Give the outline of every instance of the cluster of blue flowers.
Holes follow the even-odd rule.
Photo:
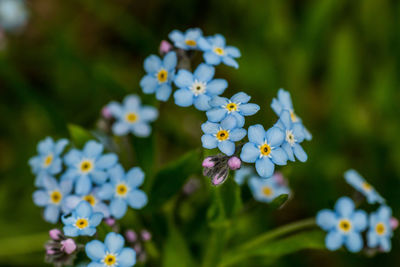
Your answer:
[[[364,242],[362,236],[362,232],[367,231],[366,237],[367,241],[366,245],[371,249],[379,249],[380,251],[389,252],[391,249],[391,239],[396,223],[391,223],[397,219],[392,218],[392,209],[386,205],[385,201],[373,187],[362,177],[354,170],[350,170],[345,173],[345,180],[358,191],[365,196],[369,204],[379,204],[380,206],[377,211],[372,213],[368,216],[367,212],[360,209],[356,211],[354,201],[348,197],[342,197],[337,200],[333,211],[325,209],[318,212],[316,220],[318,225],[324,230],[328,232],[325,240],[326,246],[329,250],[336,250],[345,245],[350,252],[360,252],[364,247]]]

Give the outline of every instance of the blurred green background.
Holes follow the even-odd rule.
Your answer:
[[[280,87],[290,90],[297,113],[315,137],[303,145],[310,158],[305,164],[295,163],[283,169],[295,194],[293,199],[281,210],[260,214],[257,226],[265,229],[315,215],[318,210],[332,207],[337,198],[343,195],[352,195],[353,191],[344,181],[343,172],[354,167],[386,198],[396,217],[400,217],[400,77],[400,2],[393,0],[346,0],[216,1],[207,0],[189,1],[69,0],[29,0],[30,19],[26,29],[21,34],[7,34],[8,44],[0,53],[0,246],[8,246],[3,241],[29,234],[46,232],[51,226],[41,219],[40,210],[32,204],[33,177],[27,164],[28,159],[36,153],[36,143],[46,136],[68,137],[67,123],[72,123],[91,129],[95,128],[102,107],[112,100],[120,101],[128,93],[141,93],[139,81],[144,74],[142,63],[146,56],[157,52],[160,41],[173,29],[185,30],[190,27],[200,27],[206,35],[220,33],[226,36],[228,44],[236,46],[242,51],[238,70],[224,66],[217,67],[217,76],[230,82],[225,97],[242,90],[253,96],[252,100],[263,108],[249,122],[261,122],[266,127],[271,126],[277,118],[268,106]],[[186,109],[175,107],[172,97],[169,102],[160,104],[161,116],[154,126],[156,134],[158,156],[157,167],[162,165],[192,149],[200,146],[201,126],[206,116],[192,108]],[[351,254],[347,252],[301,251],[280,259],[275,266],[380,266],[400,266],[399,234],[395,233],[392,252],[370,258],[362,254]],[[29,256],[0,257],[0,266],[40,266],[44,254],[36,253]],[[144,102],[155,103],[152,96],[146,96]],[[248,266],[264,266],[256,262]]]

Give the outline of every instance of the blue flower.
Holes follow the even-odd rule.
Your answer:
[[[325,240],[326,246],[329,250],[337,250],[344,244],[350,252],[359,252],[363,247],[363,240],[361,234],[361,232],[365,230],[367,226],[367,215],[365,211],[361,210],[355,210],[354,202],[349,197],[342,197],[335,203],[335,211],[325,209],[318,212],[316,219],[317,224],[324,230],[328,232]]]
[[[207,110],[211,108],[209,102],[213,96],[216,96],[222,94],[228,85],[227,81],[223,79],[213,79],[215,71],[214,67],[210,66],[206,64],[202,63],[196,69],[193,74],[188,71],[183,69],[179,70],[176,77],[174,81],[176,85],[180,88],[174,94],[175,103],[179,106],[184,107],[188,107],[194,104],[197,109],[203,111]]]
[[[302,124],[297,122],[296,123],[292,122],[289,110],[283,110],[280,116],[280,118],[276,125],[278,127],[284,131],[285,135],[285,139],[284,143],[282,147],[288,155],[289,160],[295,161],[294,156],[302,162],[305,162],[307,159],[307,155],[303,149],[300,144],[304,139],[304,128]]]
[[[103,218],[103,214],[99,212],[93,213],[93,209],[89,203],[85,201],[81,201],[77,206],[72,212],[72,214],[68,215],[62,215],[62,221],[65,225],[63,228],[64,234],[71,237],[82,236],[93,236],[96,232],[96,228],[101,222]]]
[[[161,101],[167,101],[171,95],[172,89],[171,84],[173,80],[175,73],[175,68],[177,64],[177,57],[175,52],[171,51],[172,52],[167,53],[162,61],[157,55],[151,55],[145,59],[144,64],[144,68],[147,73],[140,81],[140,85],[142,89],[145,94],[151,94],[156,93],[156,98]]]
[[[204,134],[201,139],[204,148],[211,149],[218,147],[220,151],[229,156],[233,155],[235,151],[235,142],[239,141],[246,136],[246,130],[242,128],[236,128],[236,120],[233,116],[223,121],[221,124],[209,122],[204,123],[201,127]]]
[[[272,127],[266,132],[261,124],[249,126],[248,134],[249,142],[244,145],[240,156],[243,161],[249,163],[255,163],[256,169],[258,174],[262,177],[270,177],[274,172],[275,164],[280,165],[286,165],[288,157],[285,151],[281,147],[284,141],[285,137],[284,132],[277,127]]]
[[[236,47],[230,46],[226,46],[226,42],[224,37],[218,33],[213,36],[207,37],[200,37],[198,41],[198,45],[200,50],[204,51],[203,57],[206,63],[212,65],[219,65],[222,61],[226,65],[231,66],[237,69],[239,66],[237,62],[234,58],[239,58],[241,55],[240,51]]]
[[[202,33],[201,29],[197,28],[193,28],[189,29],[184,33],[178,30],[174,30],[168,35],[171,41],[173,41],[175,46],[184,50],[194,50],[198,49],[198,40],[201,36],[202,38]]]
[[[118,219],[122,218],[125,214],[127,210],[128,205],[135,209],[140,209],[146,205],[148,200],[146,194],[141,190],[137,188],[143,184],[144,178],[144,173],[140,168],[136,167],[131,169],[126,173],[121,165],[117,165],[109,171],[111,182],[103,184],[98,194],[99,197],[104,200],[111,200],[110,207],[110,211],[111,215]]]
[[[112,102],[107,106],[109,110],[112,115],[116,120],[112,127],[113,133],[119,136],[125,135],[130,132],[136,136],[141,137],[148,137],[151,133],[151,128],[148,123],[155,121],[158,117],[158,110],[151,106],[142,106],[140,98],[136,95],[129,95],[125,97],[122,105],[116,102]]]
[[[64,139],[61,139],[55,142],[53,140],[51,137],[48,137],[43,140],[39,142],[37,147],[38,155],[33,157],[29,160],[29,164],[31,167],[33,173],[37,176],[35,183],[36,186],[43,186],[43,178],[47,176],[52,176],[61,172],[62,168],[62,161],[60,157],[61,154],[68,143],[68,140]]]
[[[368,246],[372,248],[380,247],[383,251],[388,252],[391,250],[391,238],[393,234],[390,224],[390,220],[392,216],[392,209],[386,206],[381,206],[378,211],[371,214],[369,220],[369,230],[367,234]]]
[[[92,182],[96,184],[101,184],[105,183],[108,177],[107,170],[114,166],[118,162],[118,158],[114,153],[103,154],[103,145],[95,141],[88,141],[85,145],[82,151],[76,149],[72,149],[64,156],[65,163],[68,167],[67,171],[63,176],[62,180],[72,180],[76,182],[75,189],[75,193],[79,195],[88,195],[92,188]]]
[[[109,207],[102,201],[98,195],[100,187],[95,187],[89,194],[83,195],[70,195],[65,199],[66,213],[72,212],[73,208],[74,210],[78,204],[83,200],[88,202],[92,206],[93,212],[100,212],[103,214],[104,218],[106,218],[110,217],[110,214]]]
[[[234,179],[237,183],[239,185],[243,185],[248,177],[250,177],[253,173],[253,168],[248,166],[243,166],[245,167],[241,167],[240,169],[236,171],[234,175]]]
[[[13,31],[24,26],[26,23],[28,18],[28,14],[26,6],[24,0],[0,0],[0,27],[8,31]]]
[[[346,171],[344,175],[346,182],[352,186],[358,191],[362,193],[366,198],[369,204],[379,203],[381,204],[385,203],[385,201],[372,185],[371,185],[358,173],[354,170],[350,170]]]
[[[222,97],[217,96],[213,98],[210,102],[212,109],[206,112],[207,117],[210,122],[220,122],[227,117],[233,116],[237,121],[237,127],[243,127],[245,123],[245,119],[244,116],[249,116],[253,115],[259,111],[260,107],[256,104],[248,103],[251,97],[243,92],[239,92],[233,96],[229,99]]]
[[[130,267],[135,265],[136,261],[136,252],[131,248],[124,248],[125,241],[122,235],[111,232],[106,236],[104,243],[97,240],[90,241],[86,244],[85,249],[86,255],[93,261],[86,267],[104,267],[108,266],[113,267]]]
[[[48,222],[53,223],[57,223],[60,215],[60,211],[66,211],[66,202],[65,200],[71,192],[73,187],[72,182],[68,180],[62,181],[58,183],[55,178],[48,176],[43,178],[43,185],[44,189],[37,190],[33,194],[33,200],[36,205],[41,207],[45,207],[44,214],[44,219]]]
[[[276,179],[272,178],[265,179],[258,176],[252,176],[249,180],[248,184],[254,198],[258,201],[268,203],[272,202],[273,200],[281,195],[290,193],[290,189],[285,185],[278,183]]]
[[[306,129],[302,123],[302,121],[294,112],[294,110],[290,94],[289,92],[284,90],[285,89],[279,89],[278,93],[278,97],[277,99],[275,98],[272,100],[271,107],[278,116],[280,116],[283,110],[287,110],[290,112],[290,116],[293,123],[299,123],[303,125],[304,131],[304,138],[307,140],[311,140],[312,136],[310,132]]]

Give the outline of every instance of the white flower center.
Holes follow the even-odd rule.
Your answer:
[[[298,140],[296,140],[292,131],[293,130],[286,130],[286,140],[292,147],[296,142]]]
[[[199,81],[195,80],[195,81],[190,88],[190,89],[193,93],[196,96],[204,94],[206,91],[206,83]]]

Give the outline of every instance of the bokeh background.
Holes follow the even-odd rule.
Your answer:
[[[68,137],[67,124],[72,123],[90,129],[95,128],[103,106],[112,100],[120,101],[128,93],[141,93],[139,82],[144,73],[142,62],[150,53],[157,53],[159,44],[172,29],[202,28],[205,35],[220,33],[226,36],[228,44],[236,46],[242,51],[238,70],[224,66],[218,67],[217,76],[229,80],[226,97],[242,90],[253,96],[252,101],[259,104],[263,109],[249,121],[260,122],[267,128],[277,120],[269,104],[281,86],[290,91],[297,111],[315,138],[303,145],[310,158],[305,164],[295,163],[283,169],[295,194],[293,199],[281,210],[260,214],[257,224],[260,229],[265,225],[271,227],[313,216],[322,208],[331,208],[338,197],[354,193],[344,180],[343,173],[350,168],[355,168],[368,179],[387,200],[395,215],[400,218],[400,75],[400,2],[393,0],[374,0],[352,1],[340,0],[222,1],[200,0],[151,1],[109,0],[27,0],[29,19],[25,28],[15,33],[6,34],[7,44],[0,52],[0,247],[11,245],[14,239],[23,240],[24,235],[46,232],[51,226],[42,220],[39,209],[32,204],[33,177],[27,164],[28,159],[36,153],[36,143],[46,136]],[[192,108],[186,109],[175,107],[172,98],[169,102],[160,104],[160,117],[155,126],[158,154],[156,168],[200,145],[201,123],[205,121],[205,115]],[[392,252],[369,257],[363,254],[351,254],[347,252],[303,251],[281,258],[274,266],[379,266],[400,266],[399,234],[395,233]],[[43,266],[43,253],[31,253],[9,257],[0,257],[0,266]],[[152,96],[145,96],[144,102],[156,103]],[[254,262],[251,266],[264,265]]]

